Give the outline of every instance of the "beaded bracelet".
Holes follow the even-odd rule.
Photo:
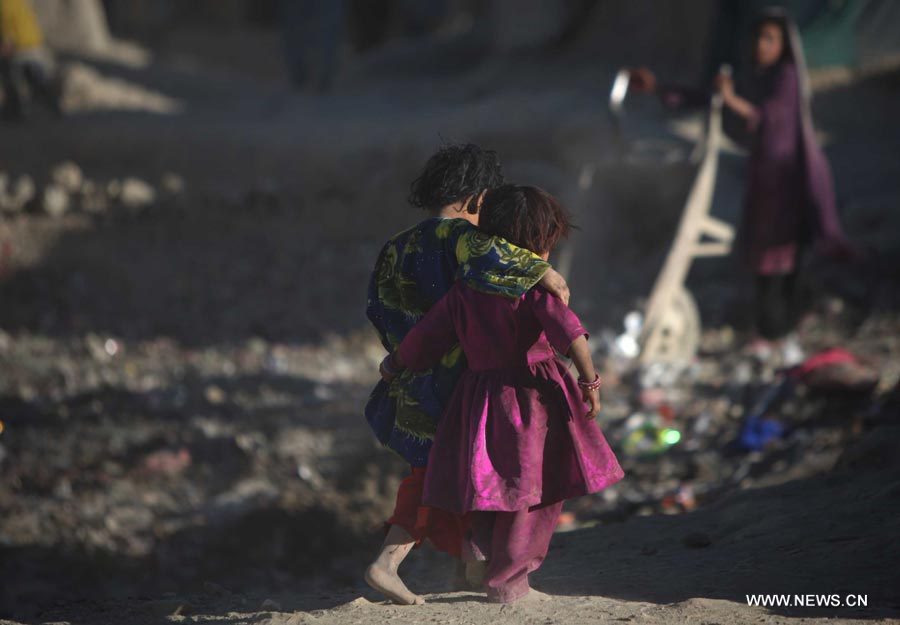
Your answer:
[[[394,377],[398,375],[402,372],[402,369],[395,368],[393,365],[393,353],[386,356],[382,361],[380,365],[380,368],[391,377]]]
[[[595,374],[595,379],[589,382],[579,378],[577,383],[579,387],[585,390],[591,391],[598,390],[601,386],[602,382],[601,378],[599,374]]]

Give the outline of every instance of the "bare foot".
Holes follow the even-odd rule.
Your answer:
[[[533,588],[525,595],[517,600],[517,603],[523,603],[541,602],[550,600],[553,598],[552,596],[534,589]]]
[[[401,605],[420,605],[425,603],[423,598],[411,592],[396,573],[376,563],[372,563],[365,571],[364,579],[368,585],[394,602]]]

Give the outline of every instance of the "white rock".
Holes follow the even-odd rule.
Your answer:
[[[45,188],[43,193],[42,204],[43,210],[52,217],[60,217],[69,209],[70,203],[70,197],[64,188],[55,183],[50,183]]]
[[[123,205],[129,208],[141,208],[153,203],[156,197],[156,191],[152,186],[140,179],[129,177],[123,181],[119,198]]]
[[[52,178],[54,182],[71,194],[78,192],[81,189],[84,179],[81,168],[75,163],[70,161],[66,161],[57,166],[52,173]]]

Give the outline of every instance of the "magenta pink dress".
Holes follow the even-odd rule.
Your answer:
[[[428,369],[458,341],[466,354],[469,369],[462,375],[440,421],[429,460],[423,499],[425,504],[458,513],[473,511],[517,511],[597,492],[620,480],[624,473],[595,421],[586,417],[588,410],[575,381],[553,351],[567,352],[573,340],[587,332],[571,309],[539,287],[516,299],[484,294],[458,282],[405,337],[398,349],[401,360],[411,369]]]

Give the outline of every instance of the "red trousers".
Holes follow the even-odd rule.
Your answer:
[[[402,481],[398,489],[396,504],[393,515],[388,519],[387,524],[403,527],[415,540],[418,546],[426,538],[437,549],[458,558],[460,557],[462,544],[468,528],[466,517],[439,509],[422,505],[425,471],[425,467],[411,467],[411,474]]]

